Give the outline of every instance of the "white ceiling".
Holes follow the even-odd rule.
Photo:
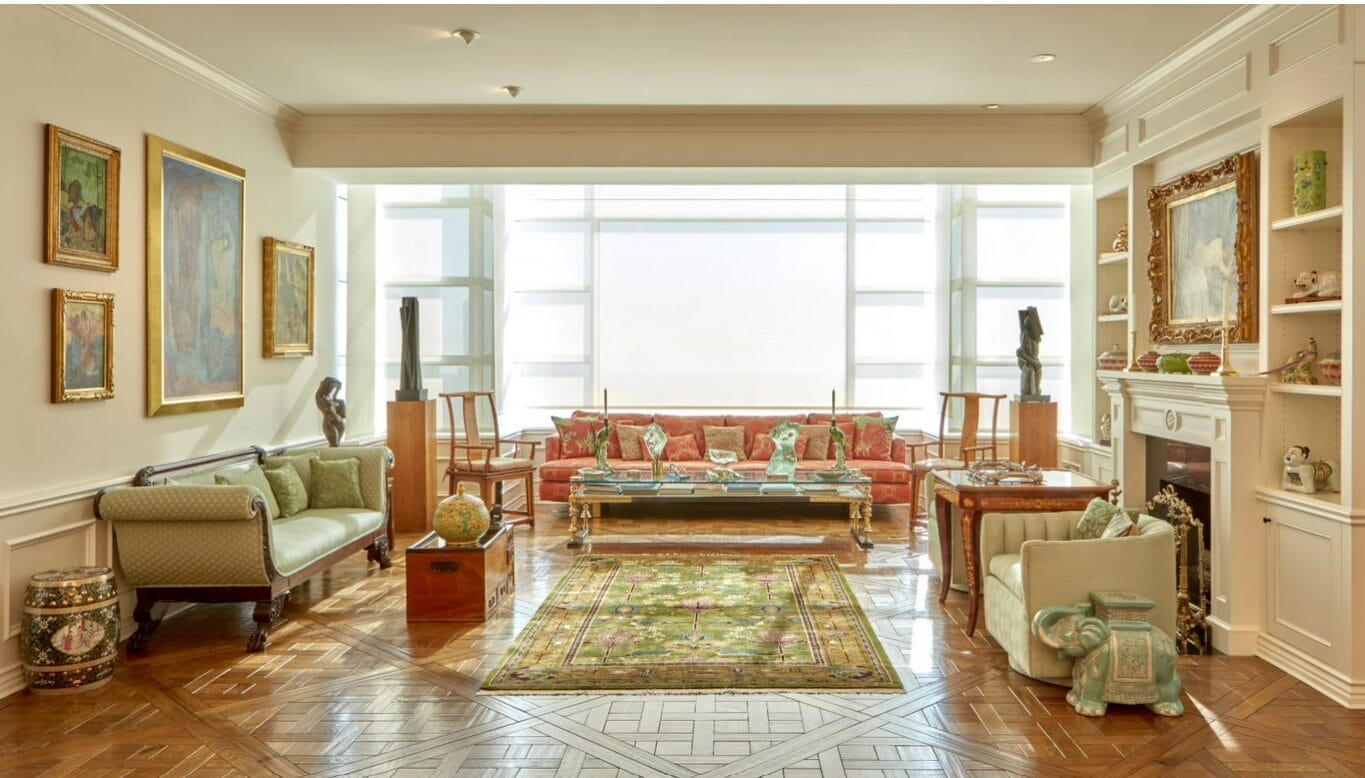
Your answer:
[[[1007,111],[1080,113],[1218,23],[1236,9],[1228,6],[1042,6],[816,6],[550,6],[472,5],[230,6],[117,6],[114,11],[274,98],[303,112],[427,110],[462,106],[553,105],[605,106],[888,107],[929,110],[979,109],[983,103],[1001,103]],[[477,29],[484,36],[469,48],[448,33],[457,26]],[[1048,65],[1030,64],[1029,55],[1051,52],[1059,58]],[[506,83],[526,89],[515,102],[497,89]]]

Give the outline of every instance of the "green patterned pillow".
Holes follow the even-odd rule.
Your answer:
[[[290,517],[308,508],[309,497],[303,482],[294,468],[288,465],[282,464],[273,468],[268,468],[262,472],[278,502],[280,519]]]
[[[1098,497],[1090,501],[1077,523],[1070,539],[1076,540],[1123,537],[1134,533],[1138,519],[1138,511],[1124,509]]]
[[[272,519],[280,516],[280,506],[274,493],[273,488],[259,467],[253,465],[245,471],[241,472],[220,473],[215,475],[215,483],[219,485],[243,485],[256,487],[262,494],[266,503],[268,517]]]
[[[265,458],[264,465],[267,470],[284,465],[288,465],[296,471],[306,490],[312,481],[311,470],[311,463],[319,459],[316,452],[283,455],[272,455]]]
[[[318,459],[311,462],[312,481],[309,496],[309,507],[318,509],[327,508],[365,508],[360,488],[359,459],[347,458],[343,459],[325,460]]]

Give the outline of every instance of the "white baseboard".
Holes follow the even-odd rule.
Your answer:
[[[1210,615],[1207,620],[1210,627],[1210,642],[1217,652],[1231,656],[1252,656],[1256,655],[1261,633],[1259,625],[1232,625]]]
[[[1342,673],[1273,636],[1261,633],[1257,655],[1265,661],[1306,684],[1335,702],[1349,709],[1365,709],[1365,681],[1354,681]]]
[[[0,669],[0,699],[26,689],[26,682],[23,672],[21,663],[16,663],[6,668]]]

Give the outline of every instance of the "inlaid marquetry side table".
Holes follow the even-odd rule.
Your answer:
[[[975,483],[964,469],[935,470],[936,517],[941,551],[941,586],[939,602],[945,603],[952,581],[952,548],[951,525],[952,507],[959,508],[969,599],[968,635],[974,634],[981,604],[981,585],[980,554],[982,517],[986,513],[1029,513],[1083,510],[1095,496],[1106,500],[1117,487],[1117,482],[1105,484],[1068,470],[1043,470],[1043,484],[1012,484],[990,485]]]

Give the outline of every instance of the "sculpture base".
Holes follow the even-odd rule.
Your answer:
[[[399,389],[395,391],[395,400],[400,402],[417,401],[426,401],[428,392],[426,388],[412,390]]]
[[[1027,395],[1015,394],[1012,399],[1014,403],[1030,403],[1034,402],[1041,403],[1050,402],[1050,395],[1041,394],[1035,395]]]

